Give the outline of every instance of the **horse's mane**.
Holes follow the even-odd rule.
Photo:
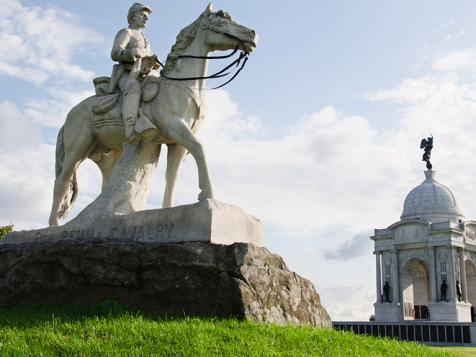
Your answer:
[[[174,69],[178,58],[187,47],[191,44],[195,37],[203,16],[202,13],[195,21],[186,27],[181,30],[177,36],[176,41],[167,57],[164,69],[162,70],[165,75]]]

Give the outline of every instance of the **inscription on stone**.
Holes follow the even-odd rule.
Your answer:
[[[157,225],[148,225],[133,227],[113,227],[110,231],[110,237],[115,238],[137,240],[168,240],[172,239],[172,231],[174,224],[161,224]]]
[[[170,241],[174,239],[172,232],[174,224],[158,224],[156,225],[147,225],[124,227],[117,227],[107,228],[102,231],[98,229],[81,229],[65,230],[49,234],[38,232],[35,235],[35,240],[64,239],[99,239],[104,238],[140,241]]]

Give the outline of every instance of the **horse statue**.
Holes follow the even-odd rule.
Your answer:
[[[197,164],[200,193],[199,200],[213,198],[213,190],[206,158],[202,145],[195,135],[203,119],[202,105],[207,74],[208,52],[236,49],[249,53],[257,46],[257,35],[254,31],[233,21],[229,14],[223,11],[215,12],[210,4],[206,9],[193,23],[181,30],[164,66],[161,77],[149,77],[144,81],[143,100],[140,112],[156,129],[149,139],[132,145],[126,141],[120,107],[120,99],[115,102],[106,95],[91,96],[72,108],[59,132],[56,147],[56,175],[52,208],[48,224],[55,227],[70,211],[77,197],[78,185],[75,171],[86,158],[92,159],[98,166],[102,175],[102,190],[97,199],[87,207],[76,217],[100,214],[125,214],[144,209],[152,172],[156,167],[162,143],[168,146],[165,191],[163,201],[163,208],[172,207],[174,187],[183,157],[189,152]],[[98,110],[107,103],[113,103],[104,112]]]

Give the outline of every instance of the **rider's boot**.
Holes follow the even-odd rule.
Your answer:
[[[125,126],[125,133],[127,141],[131,144],[135,144],[139,143],[141,139],[139,134],[134,130],[136,118],[130,117],[127,118],[126,117],[124,122]]]
[[[122,106],[122,113],[124,121],[125,133],[126,138],[129,143],[134,144],[138,143],[141,139],[140,134],[135,131],[135,125],[137,118],[139,109],[141,93],[140,83],[137,81],[129,81],[126,90],[124,94]]]

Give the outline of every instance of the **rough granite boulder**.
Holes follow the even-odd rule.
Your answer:
[[[0,306],[30,304],[67,304],[94,305],[109,300],[115,300],[128,306],[161,313],[227,317],[231,316],[256,321],[283,324],[301,324],[330,327],[331,320],[311,282],[290,271],[280,256],[270,253],[267,249],[249,244],[220,245],[196,242],[160,244],[129,242],[60,241],[56,243],[5,245],[0,246]]]

